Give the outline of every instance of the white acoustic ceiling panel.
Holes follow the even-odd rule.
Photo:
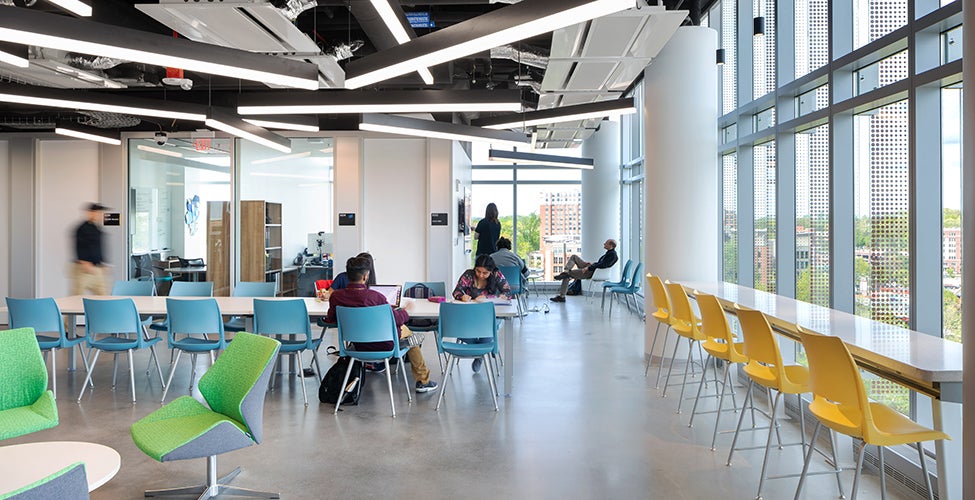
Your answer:
[[[628,16],[610,16],[593,20],[590,25],[590,29],[584,46],[581,52],[582,58],[620,57],[627,54],[636,35],[642,28],[648,17],[640,16],[626,15]]]
[[[615,69],[618,63],[616,62],[593,62],[579,61],[576,65],[574,70],[565,86],[565,90],[576,91],[581,91],[602,90],[607,79]]]

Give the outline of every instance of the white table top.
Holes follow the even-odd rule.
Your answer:
[[[120,456],[117,451],[107,446],[95,443],[66,441],[38,442],[4,446],[0,447],[0,493],[10,492],[38,481],[72,464],[79,462],[84,462],[90,491],[99,487],[115,476],[120,467]]]
[[[213,297],[217,302],[222,314],[242,316],[248,316],[253,315],[253,298],[247,297]],[[431,302],[425,299],[413,299],[403,297],[400,304],[413,318],[437,318],[439,314],[439,303]],[[166,297],[130,296],[140,314],[155,315],[166,314]],[[69,296],[55,299],[63,314],[84,314],[82,298],[99,299],[116,299],[120,297],[100,296]],[[299,298],[304,300],[310,316],[314,317],[325,316],[328,310],[329,305],[327,301],[320,301],[314,298]],[[497,317],[506,318],[516,317],[517,313],[516,307],[510,304],[503,305],[499,304],[495,307]],[[173,297],[178,300],[194,300],[194,297]],[[279,297],[271,300],[295,300],[290,297]]]
[[[962,379],[962,344],[844,312],[726,282],[690,282],[683,284],[688,291],[695,290],[714,295],[721,299],[725,308],[731,310],[732,303],[737,303],[744,307],[759,310],[767,314],[771,325],[778,331],[798,340],[797,325],[814,332],[842,338],[859,364],[866,369],[881,376],[904,384],[918,391],[947,400],[960,398],[960,386]],[[957,385],[948,390],[953,393],[957,389],[959,394],[941,394],[947,385]]]

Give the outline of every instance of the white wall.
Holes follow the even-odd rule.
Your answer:
[[[9,141],[0,140],[0,200],[0,247],[0,296],[5,297],[9,296],[10,258],[10,218],[12,212],[10,190],[10,172]],[[7,324],[6,313],[1,313],[0,318],[0,324]]]
[[[378,281],[391,284],[413,281],[427,275],[427,262],[425,256],[427,251],[426,226],[428,218],[427,207],[427,141],[423,139],[370,139],[363,139],[363,167],[362,176],[364,188],[363,207],[361,221],[363,228],[363,249],[374,256]]]
[[[452,238],[453,254],[452,252],[451,278],[447,280],[448,293],[461,275],[469,266],[468,264],[471,260],[465,252],[465,236],[457,230],[459,213],[458,209],[459,203],[463,200],[465,189],[470,189],[472,185],[472,160],[470,156],[458,142],[452,142],[452,160],[453,168],[450,192],[452,193],[450,227]]]
[[[335,213],[333,221],[335,225],[334,240],[334,275],[344,271],[346,260],[360,252],[362,247],[362,213],[363,187],[361,175],[362,169],[362,139],[358,137],[336,137],[334,151],[335,164],[334,168],[335,182]],[[337,221],[338,213],[355,213],[357,218],[357,226],[339,226]]]
[[[36,282],[36,296],[64,296],[70,291],[69,265],[75,258],[73,247],[73,230],[84,218],[84,209],[87,203],[99,200],[99,157],[98,144],[90,141],[60,140],[43,140],[38,143],[37,197],[36,208],[37,220],[36,247],[38,252]],[[122,227],[104,228],[107,233],[120,232]],[[108,262],[116,266],[124,264],[119,262]]]

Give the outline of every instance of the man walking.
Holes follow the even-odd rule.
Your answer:
[[[97,295],[108,295],[107,280],[102,241],[102,232],[97,224],[102,213],[107,208],[98,203],[91,203],[87,206],[86,219],[75,229],[75,260],[72,266],[71,275],[72,280],[71,291],[72,295],[92,294]]]

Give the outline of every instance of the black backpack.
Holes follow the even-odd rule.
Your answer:
[[[418,283],[403,291],[403,296],[418,299],[425,299],[434,296],[434,291],[422,283]],[[437,319],[416,318],[412,318],[405,324],[409,328],[431,328],[437,325]]]
[[[340,392],[346,393],[341,405],[357,405],[360,396],[363,373],[363,365],[358,361],[353,362],[352,370],[349,375],[349,380],[343,391],[341,385],[351,358],[347,356],[337,358],[335,363],[331,366],[322,379],[319,391],[319,400],[323,403],[335,404],[338,400]]]
[[[566,295],[577,296],[582,294],[582,284],[581,280],[577,279],[571,282],[567,290]]]

